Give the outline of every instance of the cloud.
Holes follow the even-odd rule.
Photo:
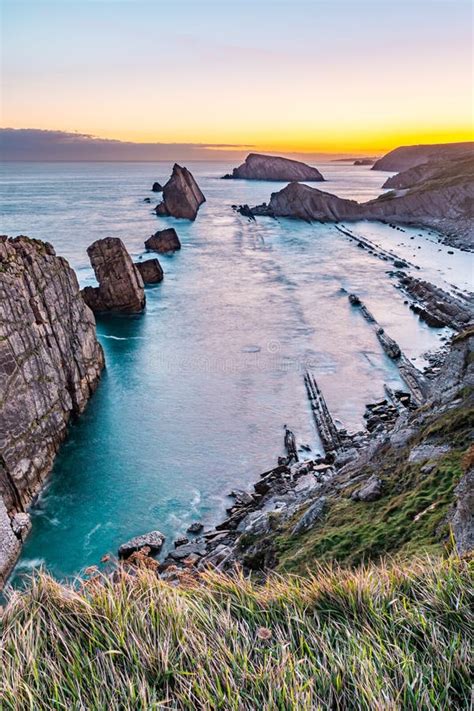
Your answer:
[[[160,143],[138,143],[99,138],[92,135],[75,132],[67,132],[55,130],[0,128],[0,156],[2,160],[22,161],[135,161],[182,160],[221,160],[241,158],[252,147],[239,144]]]

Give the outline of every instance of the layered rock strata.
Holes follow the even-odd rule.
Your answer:
[[[94,315],[81,297],[76,276],[65,259],[58,257],[50,244],[22,236],[12,239],[2,236],[0,240],[0,553],[0,587],[13,564],[29,527],[26,509],[45,481],[72,416],[81,414],[98,383],[104,363],[103,351],[97,340]]]
[[[134,264],[123,243],[119,238],[108,237],[97,241],[90,245],[87,251],[99,285],[98,287],[85,287],[82,292],[84,299],[90,308],[96,313],[109,312],[127,313],[131,314],[143,311],[146,301],[143,280],[139,271]]]
[[[174,164],[171,177],[163,188],[163,201],[155,209],[157,215],[188,219],[192,221],[196,218],[199,208],[205,201],[205,197],[199,187],[192,174],[187,168]]]

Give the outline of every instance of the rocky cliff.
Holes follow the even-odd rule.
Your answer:
[[[228,174],[223,177],[226,179],[240,179],[257,180],[280,181],[324,181],[322,174],[315,168],[299,161],[277,156],[272,156],[252,153],[247,156],[244,163],[238,167],[233,169],[232,174]]]
[[[299,183],[291,183],[280,191],[271,195],[270,203],[261,205],[251,209],[252,215],[263,215],[289,217],[307,220],[332,221],[380,220],[402,224],[414,224],[438,230],[446,235],[446,241],[453,245],[468,249],[474,249],[474,173],[472,159],[439,164],[439,169],[430,169],[430,177],[425,180],[419,178],[413,186],[403,191],[386,193],[374,200],[364,203],[359,203],[339,197]]]
[[[200,206],[205,202],[205,197],[199,187],[192,174],[187,168],[174,164],[171,177],[163,188],[163,201],[156,208],[156,214],[166,216],[195,220]]]
[[[24,511],[42,485],[51,468],[59,446],[66,435],[67,426],[72,416],[81,414],[97,385],[104,362],[102,349],[97,340],[94,316],[81,297],[76,276],[65,259],[58,257],[50,244],[23,237],[12,239],[2,236],[0,240],[0,381],[1,385],[0,426],[0,588],[19,552],[22,538],[28,529],[28,519]]]
[[[405,146],[394,149],[378,160],[374,164],[372,170],[380,170],[398,172],[406,170],[420,164],[435,160],[447,160],[472,156],[474,151],[474,142],[460,142],[454,143],[425,145]]]

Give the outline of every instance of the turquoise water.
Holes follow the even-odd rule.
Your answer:
[[[166,275],[162,284],[147,290],[147,311],[139,317],[114,317],[98,319],[97,330],[106,354],[107,369],[100,386],[81,419],[71,427],[46,488],[32,508],[33,528],[14,575],[43,563],[59,579],[79,572],[132,536],[157,528],[165,533],[168,544],[196,518],[210,525],[223,517],[231,488],[248,486],[282,454],[284,424],[294,429],[298,442],[320,449],[304,391],[303,370],[310,366],[320,383],[334,416],[349,430],[361,427],[365,403],[383,398],[383,384],[400,385],[395,366],[383,353],[368,323],[348,303],[346,291],[356,291],[409,356],[422,364],[424,352],[439,345],[440,332],[423,326],[406,305],[387,273],[390,266],[359,249],[332,226],[265,219],[249,222],[232,211],[232,203],[257,204],[282,185],[217,179],[231,168],[230,164],[204,163],[189,164],[207,199],[194,224],[155,216],[143,197],[156,198],[149,190],[153,180],[166,181],[171,164],[5,164],[1,165],[2,232],[47,239],[72,263],[82,284],[94,283],[85,248],[94,240],[107,235],[120,236],[135,259],[144,256],[143,241],[159,227],[175,225],[184,247],[176,255],[160,258]],[[394,249],[413,235],[421,271],[464,287],[463,259],[456,253],[450,267],[434,236],[419,230],[398,233],[386,226],[360,224],[353,228]],[[387,174],[336,164],[320,167],[329,180],[322,188],[346,196],[366,200],[378,194]],[[441,255],[438,265],[429,250]]]

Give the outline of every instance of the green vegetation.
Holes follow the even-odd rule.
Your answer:
[[[467,561],[425,557],[402,567],[394,563],[351,570],[314,566],[310,577],[273,576],[261,587],[240,576],[229,577],[208,573],[175,589],[146,570],[138,570],[136,576],[122,575],[89,581],[75,591],[44,576],[37,577],[26,592],[13,594],[4,617],[2,675],[2,710],[11,711],[66,709],[149,711],[153,709],[172,709],[242,711],[266,710],[299,711],[318,709],[433,711],[470,708],[469,636],[472,624],[468,594],[473,582]]]
[[[325,561],[335,560],[343,564],[354,565],[388,554],[406,557],[423,552],[441,552],[450,545],[449,528],[447,518],[454,499],[454,490],[465,469],[464,461],[472,439],[474,411],[464,403],[428,421],[422,430],[401,452],[388,447],[367,467],[365,475],[377,474],[383,480],[383,495],[375,502],[352,501],[351,494],[361,483],[349,484],[342,494],[335,494],[329,498],[326,514],[305,534],[297,536],[291,534],[295,521],[290,521],[288,526],[275,537],[274,543],[279,563],[278,570],[304,574],[314,560]],[[450,451],[432,461],[428,458],[417,462],[409,462],[408,456],[411,449],[418,444],[450,445]]]

